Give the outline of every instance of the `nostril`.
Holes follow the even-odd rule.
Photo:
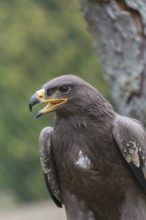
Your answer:
[[[36,95],[38,99],[43,100],[44,99],[45,93],[44,89],[39,89],[41,90],[36,91]]]

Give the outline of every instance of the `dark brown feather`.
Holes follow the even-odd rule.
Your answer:
[[[121,116],[117,114],[115,119],[114,122],[113,132],[114,138],[124,158],[129,165],[133,171],[137,179],[144,189],[146,192],[146,134],[145,130],[139,121],[134,120],[134,119]]]
[[[56,205],[61,208],[62,206],[62,202],[60,189],[57,175],[55,167],[55,165],[52,152],[52,144],[51,137],[52,139],[53,128],[51,127],[46,127],[41,131],[39,139],[40,151],[40,159],[45,181],[48,191]]]

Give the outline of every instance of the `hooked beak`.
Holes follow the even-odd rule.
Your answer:
[[[32,110],[32,109],[35,104],[42,103],[48,103],[47,105],[36,114],[35,118],[37,118],[44,114],[52,111],[56,109],[54,108],[64,103],[69,99],[65,98],[55,98],[45,99],[45,89],[41,89],[35,93],[30,99],[29,104],[29,108],[31,112]]]

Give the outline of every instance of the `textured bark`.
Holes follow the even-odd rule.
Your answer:
[[[82,11],[88,26],[88,28],[93,38],[94,43],[94,47],[97,52],[98,59],[102,64],[104,70],[104,74],[109,84],[111,91],[112,96],[114,100],[117,111],[125,115],[129,115],[137,118],[141,120],[146,126],[146,98],[145,100],[146,94],[146,0],[80,0],[81,10]]]

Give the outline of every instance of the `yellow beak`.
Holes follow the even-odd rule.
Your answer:
[[[45,107],[38,112],[35,117],[37,118],[43,114],[53,111],[57,106],[61,105],[67,101],[69,99],[65,98],[55,98],[45,99],[45,90],[43,89],[41,89],[37,91],[30,99],[29,106],[31,112],[32,110],[32,108],[35,104],[40,103],[48,103]]]

